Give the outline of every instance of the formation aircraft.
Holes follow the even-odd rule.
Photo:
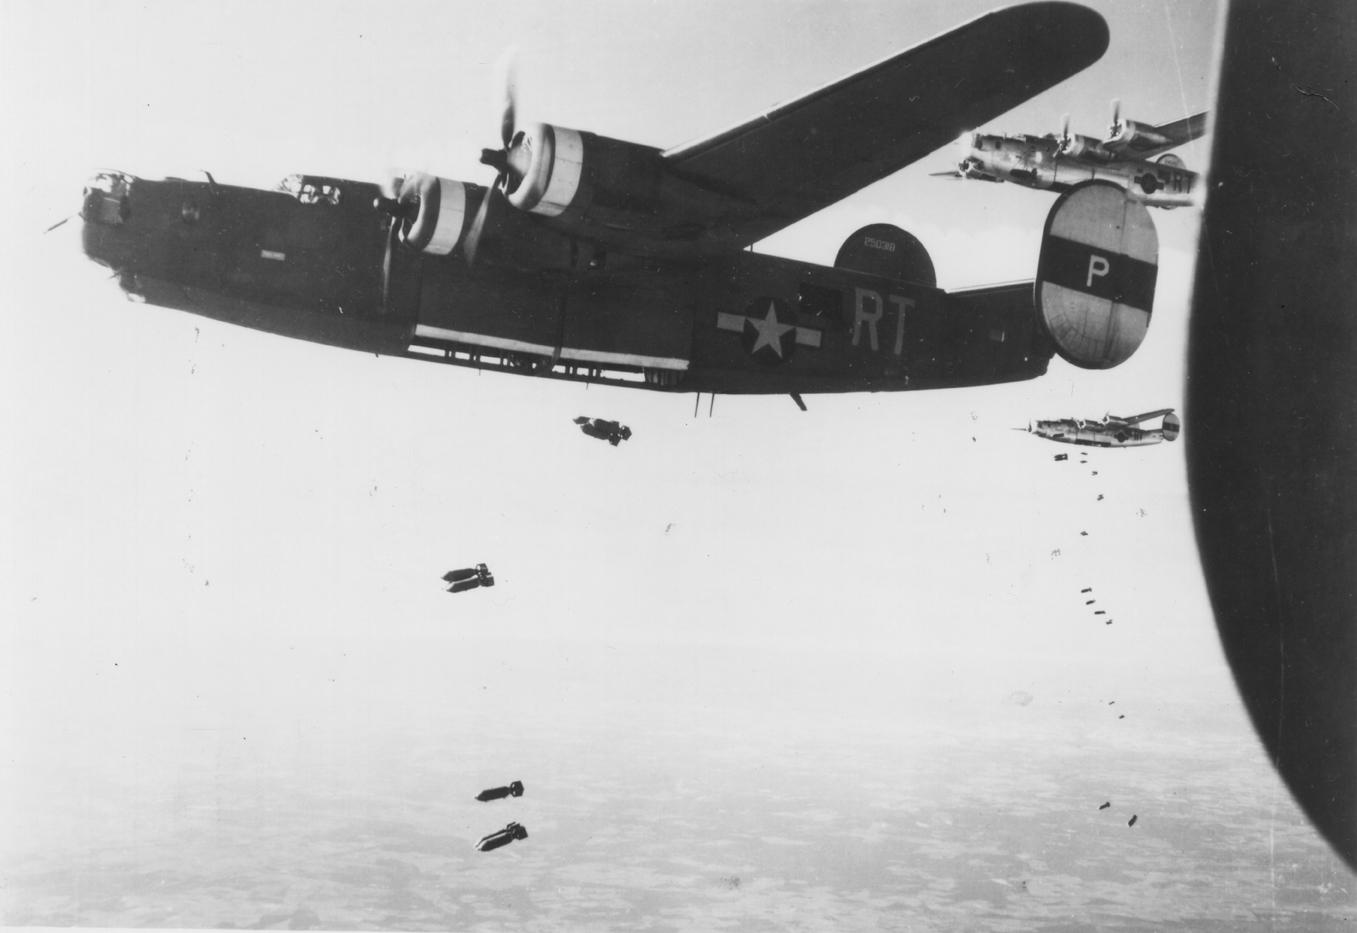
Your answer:
[[[1204,207],[1191,310],[1187,368],[1187,411],[1194,428],[1186,440],[1187,475],[1198,548],[1221,642],[1261,742],[1297,801],[1349,868],[1357,869],[1357,588],[1351,584],[1357,561],[1357,314],[1357,229],[1353,223],[1357,178],[1347,154],[1357,143],[1357,83],[1332,77],[1357,73],[1357,8],[1347,0],[1296,0],[1283,18],[1263,6],[1232,2],[1226,10],[1211,162],[1215,178]]]
[[[1157,126],[1121,119],[1119,102],[1114,102],[1112,122],[1106,140],[1070,134],[1068,117],[1060,134],[1003,136],[975,133],[967,137],[967,152],[954,171],[933,174],[942,177],[963,178],[1000,183],[1006,181],[1032,188],[1062,192],[1081,182],[1097,179],[1108,180],[1124,188],[1129,196],[1149,206],[1171,209],[1196,203],[1199,175],[1187,169],[1180,157],[1166,151],[1200,137],[1207,129],[1207,112]]]
[[[520,120],[512,80],[505,81],[500,148],[484,150],[481,160],[497,172],[490,186],[413,173],[388,191],[375,183],[295,174],[270,191],[178,178],[148,180],[115,170],[99,173],[86,188],[81,214],[85,254],[112,269],[129,297],[283,335],[362,351],[543,377],[672,391],[774,394],[922,389],[1010,382],[1041,376],[1055,352],[1083,367],[1105,368],[1135,351],[1148,320],[1120,329],[1097,287],[1124,279],[1105,256],[1066,256],[1072,295],[1058,329],[1036,312],[1033,283],[947,292],[938,288],[932,262],[920,241],[897,227],[876,223],[851,235],[831,268],[753,253],[748,246],[906,166],[1094,63],[1108,47],[1108,27],[1100,14],[1071,2],[1038,2],[995,11],[709,136],[665,150],[570,128]]]
[[[1039,421],[1028,425],[1027,431],[1043,438],[1064,443],[1103,447],[1125,447],[1153,445],[1165,440],[1175,441],[1181,430],[1181,423],[1172,409],[1163,409],[1129,417],[1108,416],[1103,420],[1064,419]],[[1162,415],[1163,419],[1160,429],[1145,429],[1138,426],[1143,422]]]

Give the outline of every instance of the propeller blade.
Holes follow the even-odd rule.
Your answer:
[[[1116,136],[1121,132],[1120,109],[1120,99],[1113,99],[1112,103],[1113,107],[1112,123],[1109,132],[1109,139]]]
[[[497,176],[495,183],[486,191],[474,218],[466,239],[464,250],[468,264],[473,266],[488,212],[490,201],[500,191],[501,185],[506,176],[502,173]]]
[[[944,172],[930,173],[930,177],[943,177],[956,180],[965,178],[960,171],[953,170]]]
[[[73,214],[59,221],[43,231],[44,234],[48,233],[66,223],[76,215]]]
[[[390,167],[382,172],[383,181],[380,185],[380,191],[383,196],[393,200],[398,198],[402,186],[409,173],[399,168]]]
[[[505,150],[509,148],[515,133],[517,105],[517,47],[509,46],[501,55],[495,66],[495,85],[498,91],[497,110],[501,140]]]
[[[1066,153],[1070,150],[1072,143],[1072,138],[1070,135],[1070,113],[1065,113],[1062,118],[1062,127],[1056,139],[1056,154],[1062,154]]]

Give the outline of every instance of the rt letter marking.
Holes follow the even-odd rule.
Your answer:
[[[915,308],[915,299],[890,294],[889,301],[898,307],[897,331],[893,355],[901,356],[905,332],[906,310]]]
[[[884,314],[884,309],[881,295],[873,290],[856,287],[855,315],[852,344],[856,348],[859,344],[861,333],[861,326],[865,321],[868,325],[871,348],[874,352],[878,350],[877,324]],[[875,308],[874,313],[867,313],[865,306],[866,301],[871,301]]]

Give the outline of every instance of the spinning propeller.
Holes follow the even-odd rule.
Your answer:
[[[520,183],[526,172],[531,154],[522,146],[523,134],[517,131],[516,115],[517,53],[512,46],[501,57],[496,67],[496,83],[500,90],[498,109],[502,149],[482,149],[480,162],[497,170],[496,179],[483,197],[466,238],[464,249],[469,265],[474,262],[491,200],[496,197],[502,198]]]
[[[1070,149],[1073,139],[1070,133],[1070,114],[1067,113],[1063,115],[1063,122],[1062,129],[1057,139],[1057,154],[1064,154]]]
[[[1120,135],[1124,128],[1120,118],[1120,99],[1113,99],[1112,103],[1113,107],[1112,122],[1109,128],[1108,135],[1109,140],[1114,139]]]
[[[497,112],[502,146],[498,149],[483,149],[479,161],[497,170],[496,178],[483,196],[465,239],[463,249],[469,265],[474,263],[492,199],[503,199],[518,188],[531,164],[532,143],[525,133],[517,129],[516,76],[516,50],[510,47],[496,65],[496,84],[500,90]],[[411,176],[393,172],[391,180],[375,203],[376,207],[392,216],[408,236],[420,212],[421,199],[431,194],[428,189],[430,178],[419,172]],[[425,242],[431,233],[424,233]]]

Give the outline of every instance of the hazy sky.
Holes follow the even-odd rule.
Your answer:
[[[534,765],[515,739],[515,721],[646,735],[658,723],[740,748],[775,734],[806,737],[856,729],[903,741],[912,729],[985,730],[986,711],[1015,695],[1034,696],[1033,711],[1131,695],[1166,743],[1247,727],[1216,640],[1187,514],[1182,444],[1088,455],[1009,430],[1041,418],[1181,408],[1187,299],[1197,224],[1194,210],[1152,211],[1160,236],[1160,284],[1148,341],[1117,371],[1089,374],[1054,359],[1047,376],[1027,384],[942,392],[807,397],[807,414],[782,397],[720,397],[693,417],[693,397],[578,386],[368,356],[279,338],[125,300],[105,271],[81,257],[75,223],[38,235],[78,207],[82,181],[98,166],[267,187],[293,171],[375,180],[404,167],[487,184],[476,154],[496,141],[491,65],[509,43],[519,46],[523,109],[534,118],[665,148],[706,134],[984,12],[993,2],[888,3],[65,4],[3,3],[0,60],[8,213],[2,254],[8,294],[0,311],[0,423],[3,427],[0,558],[6,763],[20,793],[5,796],[14,851],[98,837],[99,819],[71,820],[55,802],[69,789],[110,822],[137,807],[71,775],[115,772],[149,814],[170,812],[199,786],[180,774],[239,758],[236,734],[260,743],[255,765],[309,776],[392,735],[421,736],[455,711],[503,761]],[[757,250],[829,264],[846,235],[868,222],[893,221],[923,240],[946,288],[1030,277],[1051,194],[930,178],[958,157],[945,150],[758,245]],[[1209,107],[1216,4],[1096,3],[1111,25],[1111,49],[1093,67],[984,128],[1008,133],[1056,131],[1067,112],[1075,131],[1102,137],[1116,97],[1128,118],[1163,123]],[[482,561],[495,571],[497,587],[452,598],[438,586],[444,570]],[[582,437],[569,419],[580,414],[622,419],[636,434],[617,450]],[[1078,591],[1091,585],[1116,620],[1110,628],[1091,618]],[[1007,734],[1039,736],[1065,722],[1052,712]],[[1188,167],[1203,167],[1206,145],[1181,150]]]

